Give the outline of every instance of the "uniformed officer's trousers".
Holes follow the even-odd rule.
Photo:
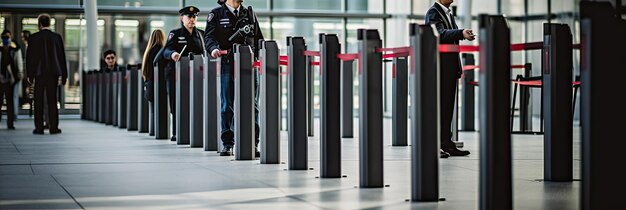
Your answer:
[[[233,132],[234,123],[233,119],[234,113],[233,109],[234,103],[234,95],[235,87],[233,75],[233,64],[225,62],[222,62],[221,65],[221,116],[221,138],[224,146],[234,146],[234,130]],[[260,128],[258,122],[258,116],[259,112],[258,107],[258,96],[259,92],[258,90],[259,82],[257,73],[254,74],[255,86],[255,98],[254,102],[255,110],[255,142],[257,146],[259,142],[259,132]]]

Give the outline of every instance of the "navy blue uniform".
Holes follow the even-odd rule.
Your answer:
[[[260,30],[256,16],[249,10],[242,5],[237,9],[237,16],[227,8],[226,4],[222,4],[211,11],[207,18],[205,38],[206,49],[209,54],[214,50],[227,50],[228,54],[223,56],[221,60],[221,131],[221,138],[224,146],[232,147],[234,145],[233,118],[234,85],[233,74],[233,63],[234,59],[232,51],[231,51],[233,44],[244,44],[252,46],[255,53],[255,57],[258,57],[258,40],[264,39]],[[247,25],[253,25],[254,28],[248,36],[239,36],[230,42],[229,39],[237,30]],[[255,99],[255,111],[256,127],[255,131],[256,143],[258,144],[259,133],[258,114],[258,106]],[[255,88],[258,98],[258,77],[255,73]]]
[[[165,68],[166,85],[170,104],[170,110],[173,116],[173,119],[176,119],[175,111],[176,109],[175,104],[176,97],[175,68],[176,63],[171,59],[171,55],[175,52],[181,53],[181,52],[186,45],[185,51],[180,56],[181,58],[190,54],[188,53],[199,54],[203,54],[203,34],[202,30],[194,28],[191,33],[185,28],[183,27],[170,31],[162,54],[164,59],[168,60],[168,63]],[[176,136],[176,126],[173,126],[173,136]]]

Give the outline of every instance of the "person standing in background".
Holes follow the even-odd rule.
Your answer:
[[[440,157],[445,158],[452,156],[466,156],[470,154],[470,151],[458,149],[452,139],[452,131],[451,127],[453,119],[454,104],[457,87],[457,80],[461,77],[462,71],[460,57],[459,53],[440,53],[440,102],[441,106],[440,137]],[[440,44],[457,44],[464,39],[471,41],[475,39],[471,29],[459,29],[454,19],[450,6],[454,0],[437,0],[427,12],[425,20],[425,24],[435,26],[439,34],[439,38]]]
[[[23,61],[21,52],[19,46],[11,40],[11,33],[9,30],[5,30],[1,33],[0,52],[0,105],[5,97],[6,98],[7,116],[7,127],[12,130],[15,129],[14,124],[17,114],[15,108],[16,108],[15,99],[15,88],[22,77],[23,71]]]
[[[49,130],[50,134],[58,134],[62,132],[58,127],[59,122],[58,117],[57,98],[57,92],[58,86],[66,84],[68,75],[67,71],[65,50],[63,41],[61,35],[50,30],[50,25],[51,17],[46,13],[38,15],[38,22],[39,32],[32,35],[29,39],[29,45],[27,51],[27,63],[28,83],[35,83],[35,128],[32,134],[43,134],[43,111],[44,95],[47,96]]]
[[[165,42],[164,34],[162,30],[158,29],[153,31],[151,35],[144,53],[142,63],[142,75],[144,83],[144,96],[149,103],[150,128],[149,127],[150,133],[154,133],[154,122],[153,118],[154,114],[154,82],[154,71],[155,61],[158,61],[157,56],[159,52],[163,47]]]

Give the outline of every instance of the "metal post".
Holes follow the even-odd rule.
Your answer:
[[[460,114],[461,120],[461,128],[458,130],[465,131],[475,131],[475,87],[469,83],[474,81],[475,73],[473,72],[467,72],[463,74],[462,85],[462,90],[461,99],[462,109]],[[465,53],[462,56],[464,65],[475,65],[474,55]]]
[[[526,86],[520,86],[520,92],[519,96],[520,100],[519,99],[520,109],[519,113],[520,132],[524,133],[525,132],[532,132],[532,115],[531,108],[530,87]],[[526,77],[530,77],[532,70],[532,63],[525,63],[524,76]]]
[[[314,132],[315,114],[314,109],[315,111],[314,104],[314,83],[315,79],[314,74],[314,67],[311,63],[316,59],[312,56],[306,56],[306,69],[307,79],[306,83],[307,97],[307,135],[310,137],[314,136]]]
[[[112,106],[113,104],[112,111],[112,120],[113,126],[117,126],[119,125],[118,118],[118,111],[119,107],[118,100],[119,91],[118,91],[120,87],[119,74],[121,74],[121,72],[117,71],[112,72],[113,76],[112,77],[112,91],[113,95],[112,100],[113,98]]]
[[[510,120],[511,76],[510,67],[510,31],[503,16],[497,16],[481,15],[479,19],[480,33],[479,39],[480,47],[480,77],[481,85],[479,97],[480,107],[480,154],[479,209],[512,209],[512,166]]]
[[[626,61],[626,54],[613,51],[620,51],[626,48],[626,24],[624,20],[614,16],[614,11],[609,3],[580,1],[581,25],[581,69],[580,104],[582,129],[580,134],[581,138],[581,175],[580,209],[584,210],[607,209],[612,209],[623,205],[623,194],[619,193],[624,189],[624,184],[621,180],[626,174],[623,170],[618,169],[623,161],[623,147],[620,146],[626,124],[621,119],[626,118],[626,111],[623,104],[618,102],[616,98],[626,91],[623,81],[626,76],[624,69],[624,61]]]
[[[140,79],[137,74],[138,66],[136,65],[128,65],[127,72],[127,81],[126,79],[127,85],[127,118],[126,116],[127,124],[127,131],[137,131],[138,115],[138,102],[137,98],[138,90],[138,82],[136,81]]]
[[[105,75],[103,80],[104,88],[104,123],[107,125],[112,125],[113,111],[113,84],[112,86],[113,76],[114,72],[112,71],[110,72],[105,72]]]
[[[137,64],[139,65],[138,67],[140,70],[136,72],[138,78],[137,82],[138,90],[137,98],[138,102],[138,132],[141,133],[148,133],[149,131],[149,103],[145,97],[145,85],[144,87],[145,82],[143,79],[142,75],[142,71],[141,69],[146,67],[142,67],[141,64]]]
[[[127,81],[128,79],[127,74],[128,76],[127,71],[123,70],[125,71],[120,71],[118,75],[118,80],[119,84],[117,92],[118,94],[117,98],[118,102],[117,116],[118,120],[118,127],[121,128],[127,128],[127,118],[126,120],[127,114],[127,103],[128,97],[127,99],[128,90],[127,92],[128,86]]]
[[[167,96],[166,81],[164,70],[165,67],[163,63],[160,63],[154,66],[154,121],[155,139],[169,139],[169,116]]]
[[[176,62],[176,71],[175,75],[176,91],[175,120],[176,132],[176,140],[178,145],[186,145],[190,144],[189,133],[189,118],[190,112],[189,108],[190,98],[189,92],[190,82],[189,84],[190,76],[190,58],[187,56],[185,56],[180,58],[178,62]]]
[[[204,151],[218,151],[218,146],[220,141],[220,125],[218,121],[220,120],[220,89],[217,87],[220,83],[219,77],[221,59],[211,59],[205,58],[203,60],[205,68],[205,73],[203,79],[203,116],[203,146]]]
[[[341,151],[340,102],[340,86],[341,82],[340,77],[340,61],[337,56],[341,51],[341,45],[336,34],[319,34],[320,50],[320,103],[321,101],[320,111],[320,177],[325,178],[341,178]]]
[[[544,23],[544,41],[543,54],[542,58],[547,60],[543,60],[543,105],[545,118],[544,149],[544,179],[548,181],[573,181],[573,123],[572,100],[573,55],[572,50],[572,35],[569,27],[565,24],[552,24]]]
[[[341,138],[353,138],[353,123],[354,119],[353,108],[353,102],[354,98],[353,93],[353,67],[354,59],[349,61],[342,61],[341,78],[341,120],[340,118],[342,128],[341,129]]]
[[[280,80],[279,57],[279,50],[276,41],[260,41],[259,58],[261,61],[261,66],[260,70],[262,71],[261,80],[261,98],[262,96],[260,107],[261,118],[260,145],[261,154],[260,159],[261,164],[276,164],[280,163],[280,134],[279,125],[280,121],[279,114],[281,110],[280,107],[280,93],[279,84]]]
[[[255,160],[255,113],[254,100],[255,96],[254,91],[255,87],[254,85],[255,73],[252,68],[253,58],[253,53],[250,46],[236,44],[233,46],[235,66],[234,71],[235,95],[234,110],[235,114],[234,118],[235,122],[235,160]]]
[[[204,61],[206,58],[201,55],[196,55],[190,54],[189,74],[190,76],[189,96],[190,104],[189,109],[191,113],[189,116],[190,130],[189,134],[190,136],[190,147],[203,147],[203,115],[204,117],[203,110],[204,107],[203,102],[204,98],[203,89],[203,77],[206,70],[206,66]]]
[[[304,38],[300,37],[295,37],[287,36],[288,70],[288,145],[288,166],[289,170],[307,170],[308,162],[307,107],[307,85],[306,57],[304,53],[306,46]]]
[[[407,112],[408,106],[407,102],[408,96],[407,62],[407,57],[397,57],[393,58],[392,67],[392,137],[392,146],[408,146],[407,139]]]
[[[359,165],[360,187],[370,188],[377,187],[383,187],[383,127],[382,80],[383,76],[382,67],[382,53],[376,52],[376,49],[382,47],[382,41],[377,30],[358,29],[357,36],[359,43],[359,85],[360,89],[359,106],[360,117],[359,124]]]
[[[438,99],[440,99],[438,38],[434,26],[428,25],[411,24],[410,29],[410,42],[413,52],[410,59],[411,65],[410,73],[411,117],[411,126],[410,124],[412,146],[411,151],[411,201],[438,201],[439,197],[439,159],[440,119],[441,121],[440,106]]]
[[[87,89],[88,89],[87,72],[83,70],[79,70],[81,74],[80,75],[80,91],[81,97],[80,112],[81,120],[83,120],[87,119],[87,114],[89,102],[88,101],[88,97],[89,97]]]

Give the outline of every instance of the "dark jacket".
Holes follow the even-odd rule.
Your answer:
[[[64,46],[62,38],[59,34],[46,29],[45,29],[31,35],[28,46],[26,60],[27,72],[28,78],[43,77],[48,77],[55,80],[60,75],[64,85],[67,80],[68,75],[67,70]]]
[[[258,23],[256,15],[253,14],[253,12],[241,5],[237,17],[229,10],[225,4],[222,4],[211,11],[207,18],[205,33],[205,39],[206,49],[209,54],[215,49],[222,50],[228,50],[229,52],[225,59],[222,59],[223,62],[228,62],[233,60],[233,56],[231,51],[233,44],[244,44],[252,46],[256,57],[258,57],[258,40],[264,39]],[[254,24],[253,36],[248,36],[245,40],[242,35],[232,41],[234,42],[229,42],[228,39],[239,29],[250,24]]]
[[[444,17],[445,13],[439,4],[435,3],[428,11],[425,18],[425,23],[434,25],[439,33],[439,38],[440,44],[459,44],[459,41],[464,39],[463,34],[463,29],[459,29],[453,17],[452,17],[450,22],[445,16]],[[440,53],[440,68],[442,73],[451,72],[457,73],[457,78],[460,78],[462,71],[461,61],[458,53]]]
[[[171,55],[175,52],[181,53],[181,58],[190,54],[188,53],[199,54],[203,54],[204,52],[202,36],[203,38],[203,31],[194,27],[191,34],[186,28],[182,27],[177,29],[172,30],[169,34],[165,45],[162,51],[162,58],[170,62],[165,66],[165,78],[172,79],[174,74],[175,68],[175,62],[171,59]],[[180,52],[185,48],[184,52]]]
[[[162,47],[164,47],[159,44],[157,44],[150,49],[148,53],[148,58],[147,56],[146,61],[148,63],[143,63],[142,66],[142,74],[145,78],[146,81],[153,81],[154,77],[154,62],[157,55],[162,48]]]

